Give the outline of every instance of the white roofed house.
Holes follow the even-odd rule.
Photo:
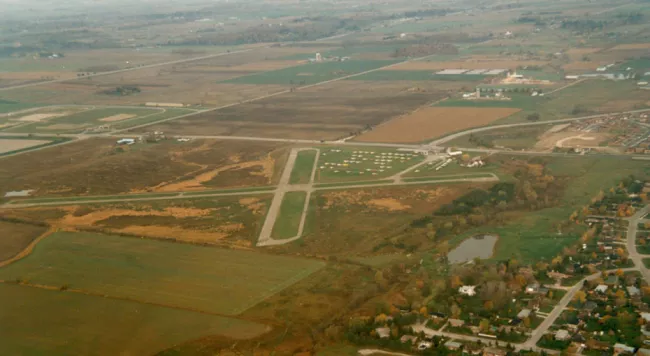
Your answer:
[[[466,286],[463,286],[459,287],[458,292],[461,294],[469,296],[473,296],[476,295],[476,289],[475,291],[476,286],[464,285]]]

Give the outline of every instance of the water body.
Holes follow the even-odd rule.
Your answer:
[[[448,259],[451,264],[464,263],[472,260],[476,258],[485,259],[492,257],[494,246],[498,239],[496,235],[477,235],[464,241],[454,249],[448,253]]]

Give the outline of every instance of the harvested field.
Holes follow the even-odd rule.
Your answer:
[[[242,142],[207,140],[196,140],[180,144],[171,140],[164,141],[154,144],[142,144],[117,148],[113,139],[90,139],[7,158],[0,167],[0,195],[12,190],[35,189],[36,196],[105,195],[132,192],[169,191],[171,187],[194,190],[213,188],[270,185],[279,176],[276,159],[282,159],[282,144],[259,142]],[[200,176],[209,171],[209,177]]]
[[[115,299],[49,290],[18,285],[0,284],[0,301],[3,306],[3,312],[0,316],[0,324],[13,326],[0,329],[0,337],[3,341],[3,353],[15,355],[33,354],[86,355],[151,355],[182,342],[211,335],[216,335],[237,339],[246,339],[260,335],[270,330],[267,326],[259,323],[189,311]]]
[[[0,231],[2,232],[0,235],[0,262],[8,259],[16,255],[25,248],[36,238],[47,230],[47,227],[27,224],[9,222],[5,221],[0,221]]]
[[[443,93],[439,91],[409,91],[413,83],[398,83],[373,86],[363,82],[346,82],[347,86],[338,82],[240,105],[212,112],[201,114],[148,127],[146,131],[157,130],[172,134],[185,135],[195,134],[202,135],[253,136],[287,138],[320,139],[334,139],[349,136],[369,125],[375,125],[390,118],[409,112],[424,104],[441,98]]]
[[[202,247],[192,245],[88,233],[58,232],[41,241],[30,256],[0,269],[0,278],[7,280],[23,279],[30,283],[58,288],[67,284],[71,290],[166,306],[235,316],[271,295],[289,286],[324,266],[324,262],[270,255],[253,252]]]
[[[404,116],[392,120],[375,128],[371,131],[363,134],[354,140],[364,142],[414,143],[421,142],[455,132],[474,127],[487,125],[497,120],[511,115],[521,110],[512,108],[480,108],[426,107]]]
[[[42,140],[20,139],[16,139],[0,138],[0,154],[24,149],[50,143],[52,141]]]
[[[52,113],[36,114],[32,114],[21,117],[16,121],[27,122],[38,122],[51,118],[63,116],[67,115],[69,113],[62,112],[64,113]]]

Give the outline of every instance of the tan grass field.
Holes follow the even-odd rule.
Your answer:
[[[362,142],[412,143],[420,142],[435,138],[450,133],[478,126],[486,125],[494,121],[511,115],[519,111],[519,109],[509,108],[465,108],[443,107],[428,107],[416,111],[410,114],[397,118],[379,126],[373,130],[359,136],[354,140]]]
[[[65,79],[71,79],[76,77],[76,73],[56,72],[38,72],[0,72],[0,79],[9,80],[36,80],[44,78]]]
[[[50,142],[46,140],[34,140],[12,139],[0,139],[0,154],[17,150],[23,149],[40,145]]]
[[[62,113],[53,113],[33,114],[27,115],[19,118],[18,121],[25,122],[40,122],[47,119],[52,118],[64,116],[68,115],[70,113],[64,112]]]

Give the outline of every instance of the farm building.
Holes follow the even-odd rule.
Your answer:
[[[119,140],[118,139],[116,143],[119,145],[130,145],[135,143],[135,139],[129,138],[123,138]]]

